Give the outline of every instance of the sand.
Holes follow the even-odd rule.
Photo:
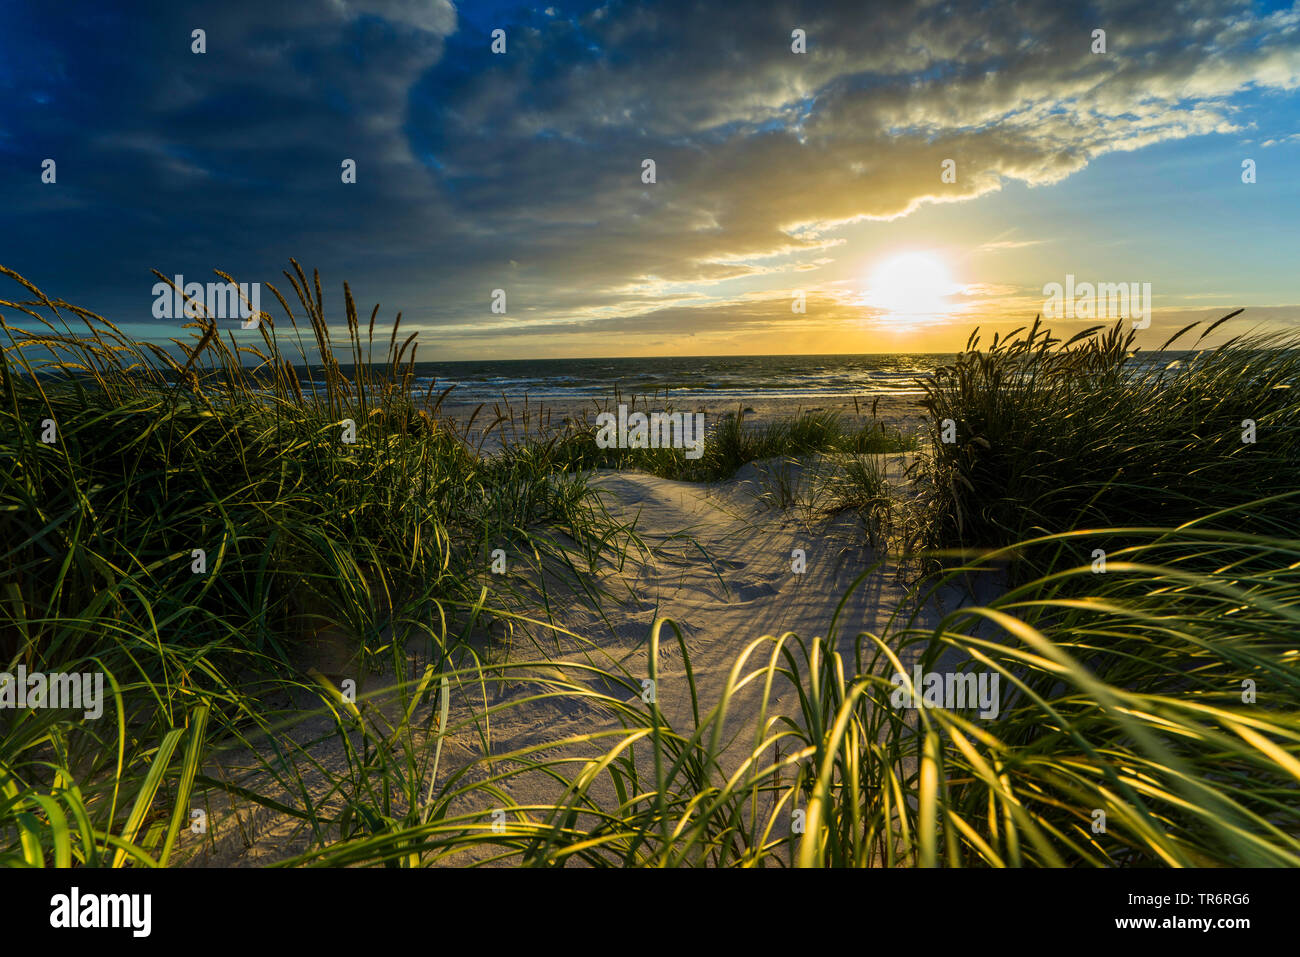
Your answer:
[[[606,594],[600,614],[576,596],[555,603],[556,618],[583,640],[516,629],[507,640],[499,620],[475,649],[490,660],[583,662],[648,678],[648,637],[656,619],[672,618],[685,636],[702,712],[721,699],[736,658],[752,639],[791,631],[806,639],[827,634],[842,599],[857,577],[871,569],[844,606],[835,633],[836,646],[851,665],[855,640],[860,632],[885,633],[896,607],[908,607],[909,587],[893,555],[869,546],[856,514],[834,516],[773,507],[765,494],[777,463],[754,463],[727,482],[703,486],[632,472],[600,472],[592,479],[611,514],[633,527],[649,551],[630,555],[621,568],[607,567],[598,578]],[[569,697],[517,704],[538,688],[525,680],[454,688],[449,727],[468,724],[488,706],[517,703],[491,716],[491,749],[498,755],[525,748],[554,747],[568,755],[590,757],[606,749],[592,745],[557,747],[567,737],[619,729],[621,725],[608,709],[588,699]],[[219,800],[209,801],[209,836],[186,838],[195,865],[251,866],[277,861],[305,848],[309,836],[294,818]],[[694,729],[683,658],[670,630],[663,630],[656,701],[675,730]],[[347,767],[346,755],[326,718],[304,721],[291,734],[320,766],[337,775]],[[756,686],[736,695],[725,727],[738,757],[747,746],[759,717]],[[439,779],[482,754],[481,743],[471,727],[446,738]],[[549,804],[561,794],[554,782],[538,775],[510,780],[504,788],[518,805]],[[954,586],[919,611],[918,625],[932,626],[944,613],[973,598]],[[230,751],[207,771],[236,780],[249,755]],[[906,495],[905,468],[913,452],[887,456],[890,480]],[[777,687],[774,712],[795,713],[794,691]],[[326,799],[326,775],[313,772],[305,776],[314,799]],[[792,568],[792,550],[804,550],[807,570],[797,574]],[[594,689],[636,703],[637,695],[602,685]],[[380,675],[362,686],[363,694],[385,683]],[[301,800],[286,789],[282,795],[291,804]]]
[[[860,425],[871,421],[873,405],[878,419],[910,433],[920,430],[927,417],[919,405],[920,395],[890,395],[873,398],[844,395],[800,400],[754,398],[741,403],[730,400],[681,402],[676,400],[670,405],[654,397],[622,397],[621,401],[641,411],[684,411],[705,413],[706,428],[710,428],[725,415],[743,412],[748,426],[759,427],[781,418],[812,411],[834,411],[841,415],[847,425]],[[614,399],[558,400],[533,401],[525,397],[483,405],[446,402],[439,409],[440,414],[456,422],[467,431],[470,444],[489,452],[499,447],[502,438],[536,430],[538,426],[554,429],[564,428],[566,420],[593,426],[598,411],[618,406]],[[513,424],[491,426],[498,417],[513,420]]]

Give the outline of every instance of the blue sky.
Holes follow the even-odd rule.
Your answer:
[[[281,272],[292,257],[321,272],[329,314],[342,323],[341,284],[348,280],[364,310],[420,331],[421,358],[951,350],[977,322],[990,329],[1021,325],[1043,307],[1043,285],[1065,279],[1152,284],[1151,345],[1182,323],[1246,305],[1248,323],[1290,329],[1300,322],[1295,263],[1300,259],[1300,10],[1295,5],[1225,2],[1057,4],[746,3],[595,3],[542,5],[435,0],[305,0],[293,3],[0,4],[0,260],[54,296],[100,312],[139,337],[184,336],[177,321],[152,319],[154,270],[206,282],[215,268],[289,292]],[[897,262],[924,263],[913,283],[945,290],[943,309],[898,310]],[[340,162],[357,161],[357,183],[341,183]],[[491,53],[491,30],[506,30],[506,54]],[[506,314],[490,312],[495,288],[507,292]],[[657,183],[641,182],[643,159],[655,159]],[[193,29],[206,30],[207,52],[191,52]],[[807,53],[791,52],[794,28],[806,31]],[[57,182],[41,182],[43,160],[56,160]],[[1257,182],[1241,182],[1242,160],[1255,160]],[[1091,52],[1096,28],[1106,29],[1106,53]],[[941,181],[942,160],[955,160],[956,182]],[[806,312],[791,312],[796,290],[804,293]]]

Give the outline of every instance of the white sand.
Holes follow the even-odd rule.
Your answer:
[[[630,556],[623,569],[608,569],[600,578],[611,597],[605,602],[603,619],[578,598],[559,604],[556,618],[587,641],[515,634],[509,642],[479,643],[480,654],[513,660],[589,661],[607,670],[625,669],[632,677],[649,676],[647,639],[655,619],[667,617],[679,623],[688,645],[702,713],[719,701],[736,657],[751,639],[791,631],[806,639],[827,633],[838,605],[853,581],[877,560],[884,561],[853,593],[841,616],[835,639],[848,667],[852,667],[854,639],[861,631],[885,632],[890,614],[909,597],[892,561],[868,547],[855,515],[806,524],[804,514],[763,506],[764,470],[772,464],[747,466],[733,481],[716,486],[693,485],[636,473],[602,473],[594,479],[613,515],[631,524],[653,549],[651,556]],[[211,840],[185,836],[192,850],[203,844],[195,864],[248,865],[267,863],[304,849],[308,837],[293,819],[261,810],[241,810],[239,827],[222,799],[211,802]],[[491,747],[494,754],[559,742],[568,737],[622,727],[606,708],[586,700],[567,698],[518,705],[491,716]],[[678,731],[693,729],[689,692],[681,655],[670,629],[662,631],[657,701],[670,723]],[[510,681],[453,690],[450,727],[469,721],[489,706],[517,700],[538,690],[530,682]],[[328,722],[313,719],[293,734],[302,743],[317,733],[324,738],[308,749],[313,760],[337,774],[347,763]],[[725,726],[747,751],[757,717],[757,687],[737,695]],[[481,754],[480,743],[471,729],[447,736],[438,779]],[[561,793],[553,782],[538,775],[510,782],[505,790],[520,805],[551,803]],[[790,565],[795,547],[806,551],[807,572],[795,575]],[[790,688],[776,693],[776,711],[795,712]],[[892,480],[899,482],[906,455],[888,456]],[[323,774],[307,774],[309,788],[318,798],[324,795]],[[567,753],[589,757],[605,750],[608,745],[571,747]],[[948,611],[963,597],[954,588],[941,598]],[[933,623],[940,609],[930,606],[920,620]],[[224,763],[230,775],[239,760],[233,754]],[[619,697],[633,702],[638,697],[620,688]]]

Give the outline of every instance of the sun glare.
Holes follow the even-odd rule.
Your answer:
[[[896,256],[879,264],[870,274],[866,291],[866,304],[882,312],[886,318],[904,321],[922,321],[940,317],[951,312],[953,307],[949,299],[957,290],[946,264],[933,253],[916,252]]]

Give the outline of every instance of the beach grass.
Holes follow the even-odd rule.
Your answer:
[[[473,732],[476,722],[366,730],[353,770],[331,785],[342,811],[308,803],[293,810],[321,835],[318,844],[282,864],[414,866],[471,861],[543,866],[579,863],[595,866],[1295,866],[1300,863],[1295,785],[1300,775],[1300,692],[1295,649],[1297,544],[1242,535],[1150,530],[1104,577],[1083,566],[1028,583],[987,605],[957,610],[935,629],[917,630],[902,620],[893,634],[858,636],[856,661],[841,658],[830,641],[789,635],[754,639],[739,658],[729,686],[789,684],[800,690],[798,715],[761,721],[738,768],[725,764],[719,743],[728,701],[701,702],[694,726],[672,729],[657,708],[611,693],[602,702],[622,718],[624,729],[570,740],[603,749],[591,759],[556,758],[554,741],[544,751],[495,754],[454,773],[430,767],[442,736]],[[128,861],[154,862],[127,825],[121,835],[104,835],[91,823],[78,830],[82,808],[74,780],[66,777],[17,793],[9,780],[4,824],[21,832],[23,860],[104,860],[120,848]],[[899,709],[890,674],[912,675],[895,656],[918,643],[928,664],[955,648],[1002,681],[1001,713],[984,721],[970,709]],[[425,674],[405,691],[415,696],[433,680],[454,700],[490,676],[535,683],[534,698],[593,695],[579,666],[564,664],[560,678],[536,679],[530,661]],[[549,775],[563,793],[550,805],[518,805],[505,786],[516,778]],[[201,739],[200,711],[193,724],[157,752],[154,766]],[[1208,549],[1233,563],[1217,577],[1180,566]],[[189,750],[161,775],[169,786],[183,785]],[[682,641],[670,622],[658,622],[650,661],[660,641]],[[340,732],[368,727],[363,718],[338,708]],[[1088,599],[1057,597],[1075,577],[1086,587]],[[652,774],[635,757],[640,750],[654,755]],[[616,799],[595,796],[601,783],[612,786]],[[1253,681],[1257,697],[1242,700],[1245,681]],[[1052,549],[1048,539],[1021,547]]]
[[[427,863],[490,847],[492,860],[541,867],[577,862],[595,866],[1297,866],[1300,862],[1300,809],[1293,796],[1300,769],[1300,678],[1295,667],[1297,544],[1223,532],[1146,531],[1105,577],[1079,566],[1027,583],[987,605],[956,610],[932,629],[900,618],[891,633],[857,635],[855,660],[843,658],[831,638],[755,637],[739,655],[723,700],[697,703],[692,726],[672,729],[657,708],[608,697],[627,727],[597,739],[604,753],[575,763],[522,752],[494,757],[489,781],[475,786],[453,777],[433,793],[425,822],[315,849],[288,863],[340,864]],[[896,701],[913,676],[897,655],[918,646],[926,669],[956,650],[976,669],[1000,676],[1002,697],[996,718],[982,719],[975,708],[905,710]],[[738,762],[727,763],[720,744],[730,696],[746,685],[798,688],[799,712],[760,721]],[[562,798],[548,806],[518,806],[499,785],[514,777],[550,772],[566,785]],[[1233,571],[1218,575],[1184,571],[1184,563],[1208,549],[1233,560]],[[536,683],[539,697],[591,693],[576,675]],[[673,622],[660,621],[652,634],[651,662],[661,641],[686,647]],[[653,754],[653,777],[632,756],[641,748]],[[489,807],[502,808],[507,823],[494,830]],[[1061,594],[1077,578],[1088,599]],[[1019,548],[1052,550],[1056,543],[1046,538]],[[599,782],[618,799],[596,798]]]
[[[913,543],[933,549],[1002,547],[1025,538],[1092,527],[1198,523],[1290,537],[1300,528],[1300,502],[1290,496],[1300,458],[1300,341],[1293,335],[1234,335],[1213,349],[1201,349],[1175,361],[1145,362],[1134,346],[1135,332],[1120,325],[1084,329],[1063,341],[1037,322],[980,348],[978,329],[972,334],[967,351],[923,380],[929,431],[926,453],[916,467],[925,503],[912,530]],[[1160,350],[1198,346],[1235,312],[1202,328],[1196,340],[1184,342],[1202,324],[1192,323],[1171,337]],[[1248,503],[1266,500],[1267,507],[1244,508]]]
[[[1115,332],[1056,343],[1040,329],[964,356],[929,381],[929,411],[956,424],[958,442],[936,441],[915,471],[923,491],[913,518],[917,548],[948,549],[947,566],[919,586],[936,592],[966,578],[1021,569],[1006,592],[922,626],[910,601],[881,634],[855,634],[839,619],[818,635],[748,635],[718,700],[699,700],[684,630],[663,618],[649,630],[649,680],[657,680],[661,644],[680,654],[692,715],[676,726],[642,693],[644,676],[585,660],[483,654],[485,621],[559,634],[550,592],[581,595],[597,611],[605,600],[600,571],[650,547],[604,508],[587,475],[597,465],[716,481],[750,462],[833,451],[854,462],[836,501],[847,508],[878,508],[886,487],[875,455],[909,440],[822,414],[750,431],[739,414],[717,426],[704,458],[688,463],[672,450],[602,450],[578,431],[508,443],[499,455],[479,455],[431,401],[411,400],[414,341],[393,331],[383,362],[368,363],[373,336],[343,287],[348,339],[333,346],[320,283],[294,264],[280,321],[263,316],[259,348],[226,343],[213,321],[199,319],[180,357],[130,340],[105,319],[45,295],[6,269],[25,297],[0,301],[0,549],[0,670],[103,672],[109,697],[101,719],[42,709],[0,711],[0,865],[165,866],[197,861],[216,837],[191,839],[194,810],[257,809],[293,824],[297,849],[275,864],[425,866],[447,863],[620,866],[1295,866],[1300,863],[1300,674],[1294,637],[1300,615],[1294,481],[1293,352],[1280,343],[1236,342],[1145,380],[1126,374],[1130,342]],[[542,701],[583,702],[613,718],[605,729],[502,754],[492,741],[493,721]],[[907,708],[910,655],[922,668],[999,678],[996,715],[968,706]],[[723,730],[730,708],[759,688],[759,717],[738,747]],[[553,797],[522,805],[512,783],[542,779]],[[321,355],[321,379],[302,381],[304,333]],[[342,763],[322,764],[313,745],[336,742]],[[1258,443],[1240,442],[1242,418],[1258,423]],[[357,374],[344,377],[334,356],[351,350]],[[332,635],[354,655],[326,663]],[[1104,572],[1090,559],[1095,542],[1107,543]],[[489,704],[489,686],[524,690]],[[794,694],[793,713],[774,708],[782,690]],[[280,349],[288,338],[300,343],[296,365]],[[493,573],[497,548],[511,570]]]
[[[854,424],[834,410],[810,410],[759,424],[750,424],[742,407],[707,426],[707,438],[698,458],[690,458],[682,448],[601,448],[597,442],[598,430],[593,426],[571,424],[548,440],[555,463],[574,469],[636,469],[664,478],[695,482],[715,482],[727,480],[749,463],[778,459],[795,459],[821,454],[836,453],[861,456],[919,449],[919,440],[888,423],[873,418]]]
[[[372,670],[378,657],[411,644],[436,657],[490,616],[543,602],[548,583],[590,580],[593,563],[637,547],[635,534],[609,519],[581,476],[513,457],[478,457],[441,421],[409,398],[415,350],[393,327],[385,362],[365,365],[356,380],[339,374],[319,286],[296,266],[287,277],[300,308],[294,311],[281,295],[283,332],[263,313],[261,348],[226,343],[212,320],[198,319],[181,358],[126,338],[107,319],[47,296],[8,270],[26,299],[0,302],[26,329],[4,322],[0,364],[0,550],[0,659],[9,671],[103,672],[112,687],[112,710],[99,720],[71,724],[40,708],[0,712],[0,763],[6,788],[21,794],[42,784],[75,803],[79,825],[104,835],[85,861],[120,860],[116,842],[137,843],[171,771],[177,738],[199,726],[208,738],[238,738],[267,722],[271,708],[304,685],[304,669],[318,664],[334,682]],[[372,345],[374,318],[364,327],[344,286],[348,339],[341,347],[358,356]],[[319,349],[324,374],[313,380],[302,347],[304,332]],[[349,660],[327,664],[318,653],[323,644],[355,649]],[[297,368],[280,348],[285,338],[299,345]],[[1,816],[10,836],[17,812],[12,804]],[[493,573],[494,551],[511,573]]]

